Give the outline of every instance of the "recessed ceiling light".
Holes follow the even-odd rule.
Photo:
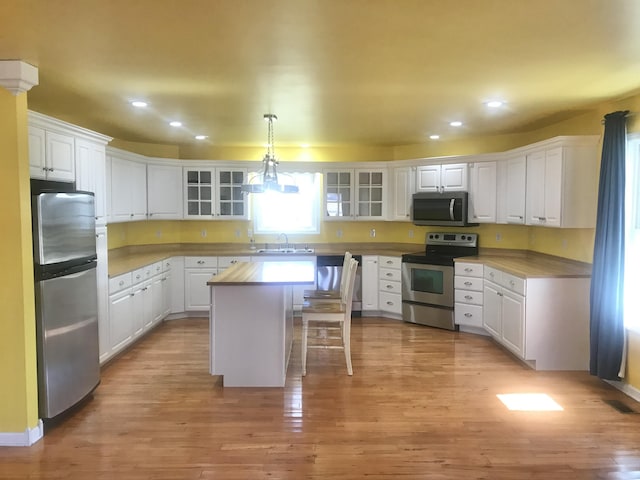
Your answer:
[[[300,145],[301,148],[305,148],[305,149],[310,147],[310,145],[305,143],[304,143]]]
[[[430,135],[429,138],[433,140],[438,140],[440,137],[440,135],[439,135],[433,134],[435,135]]]
[[[143,108],[148,106],[147,102],[141,101],[133,101],[132,100],[131,105],[138,108]]]
[[[204,135],[196,135],[195,138],[197,140],[204,140],[208,138],[208,136]]]
[[[486,106],[492,108],[498,108],[504,105],[505,102],[498,100],[494,100],[486,102]]]
[[[450,121],[450,126],[457,127],[458,127],[462,126],[462,122],[460,121],[452,121],[451,123]]]
[[[180,127],[182,126],[182,122],[178,121],[171,121],[169,124],[170,126],[175,127]]]

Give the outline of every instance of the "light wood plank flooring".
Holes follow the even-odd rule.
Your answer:
[[[586,373],[535,372],[522,365],[487,338],[375,318],[354,319],[352,337],[354,377],[347,377],[341,351],[310,351],[307,377],[301,378],[299,340],[295,344],[285,388],[224,389],[208,373],[208,322],[204,319],[177,320],[163,324],[102,371],[102,382],[91,400],[58,425],[48,429],[43,439],[31,448],[0,448],[0,479],[147,479],[151,480],[230,479],[553,479],[640,479],[640,414],[622,414],[603,401],[617,399],[640,412],[639,404]],[[506,410],[495,394],[516,392],[547,393],[565,409],[559,412],[517,412]]]

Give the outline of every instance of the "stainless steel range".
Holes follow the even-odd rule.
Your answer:
[[[402,255],[402,305],[403,319],[408,322],[452,330],[457,330],[454,320],[454,258],[477,255],[478,251],[477,242],[478,238],[477,234],[433,232],[427,234],[425,251]]]

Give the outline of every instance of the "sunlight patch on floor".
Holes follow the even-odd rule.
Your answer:
[[[537,393],[519,393],[515,394],[498,394],[497,396],[500,400],[509,410],[516,411],[563,411],[564,409],[547,394]]]

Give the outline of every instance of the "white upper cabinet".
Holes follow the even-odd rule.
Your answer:
[[[411,221],[411,215],[412,196],[415,190],[415,167],[398,167],[391,170],[392,184],[392,190],[393,200],[391,203],[391,212],[389,220],[400,221]]]
[[[526,189],[527,167],[526,155],[521,154],[500,162],[498,168],[498,223],[525,224]]]
[[[111,222],[119,222],[143,220],[147,218],[147,185],[146,164],[111,155],[110,160],[110,214],[109,218]]]
[[[75,145],[76,173],[76,188],[79,190],[93,192],[95,196],[94,199],[97,225],[103,225],[106,223],[107,211],[106,204],[107,200],[106,189],[106,173],[105,144],[81,139],[76,139]]]
[[[248,210],[247,195],[242,193],[241,187],[247,177],[247,169],[241,168],[227,168],[223,167],[209,168],[183,167],[184,195],[184,218],[191,219],[248,219]]]
[[[470,223],[495,223],[497,217],[496,213],[497,209],[497,162],[493,161],[487,162],[478,162],[469,164],[470,178],[469,201],[468,219]]]
[[[182,167],[173,165],[147,164],[147,203],[149,219],[183,219]]]
[[[346,169],[344,170],[325,170],[324,175],[324,196],[325,220],[332,220],[343,219],[350,220],[384,220],[386,215],[386,207],[385,202],[387,169]]]
[[[529,153],[526,158],[527,167],[526,208],[526,224],[531,225],[572,228],[594,228],[596,216],[598,175],[597,168],[597,143],[593,140],[590,144],[579,143],[575,144],[566,142]]]
[[[458,164],[443,164],[425,165],[417,167],[416,176],[416,191],[421,192],[467,191],[468,187],[468,167],[467,163],[460,163]]]

